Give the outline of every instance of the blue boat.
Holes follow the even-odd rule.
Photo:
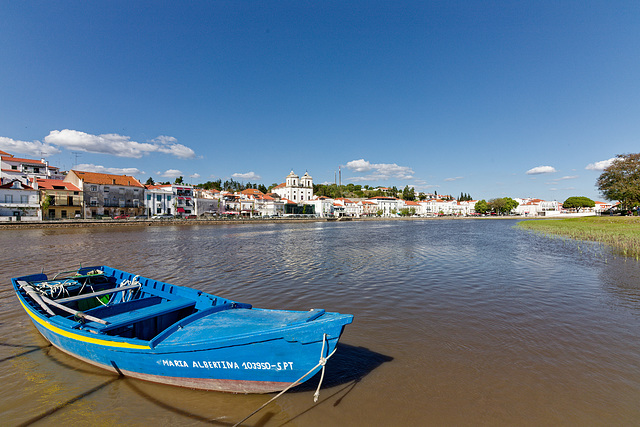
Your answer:
[[[345,326],[353,321],[353,315],[326,312],[320,308],[307,311],[293,311],[262,309],[186,287],[174,285],[143,277],[105,266],[95,266],[62,273],[50,278],[44,273],[12,278],[12,284],[21,304],[41,334],[55,347],[83,361],[122,375],[154,382],[199,389],[239,393],[264,393],[284,390],[298,381],[302,382],[324,367],[323,361],[333,353]]]

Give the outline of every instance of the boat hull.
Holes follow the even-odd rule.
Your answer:
[[[274,332],[240,335],[221,339],[181,340],[180,331],[176,332],[174,339],[155,345],[150,341],[107,336],[67,327],[71,320],[57,316],[47,316],[38,311],[25,296],[17,292],[20,302],[38,330],[53,346],[70,355],[87,363],[124,376],[170,385],[199,389],[238,393],[265,393],[283,390],[303,377],[301,383],[308,379],[321,369],[320,360],[333,352],[343,329],[344,325],[351,322],[351,317],[334,319],[327,316],[327,320],[315,320],[285,328],[280,333]],[[198,321],[184,328],[198,328]],[[259,309],[247,311],[260,313]]]

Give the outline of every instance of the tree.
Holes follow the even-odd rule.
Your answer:
[[[489,206],[494,212],[502,214],[508,214],[520,204],[511,198],[506,197],[504,198],[491,199],[488,203]]]
[[[146,182],[145,185],[154,185],[155,183],[152,177],[149,177]]]
[[[477,202],[476,203],[474,207],[475,212],[484,214],[490,210],[489,206],[485,200],[484,199]]]
[[[267,192],[265,192],[265,194],[272,191],[272,189],[278,186],[280,184],[274,183],[273,183],[267,188]],[[315,194],[315,189],[316,187],[314,183],[314,185],[314,192]]]
[[[410,189],[408,185],[403,189],[402,194],[402,199],[404,200],[411,201],[415,200],[415,191],[413,187],[411,188]]]
[[[183,176],[180,176],[176,178],[174,182],[175,185],[182,185],[184,184],[183,180]]]
[[[563,208],[568,209],[575,209],[579,213],[581,208],[590,207],[595,207],[595,202],[587,197],[579,196],[574,196],[567,198],[563,204]]]
[[[606,168],[597,180],[596,184],[602,194],[606,199],[619,201],[623,210],[627,210],[640,205],[640,153],[634,154],[624,154],[618,155],[611,165]]]
[[[42,203],[41,205],[43,214],[46,214],[46,212],[51,204],[54,200],[53,196],[49,195],[47,195],[42,199]]]
[[[195,186],[201,188],[208,190],[215,189],[219,191],[221,190],[221,186],[222,184],[221,179],[219,179],[215,181],[208,181],[203,184],[199,184]]]

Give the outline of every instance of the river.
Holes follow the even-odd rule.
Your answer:
[[[159,280],[200,289],[259,307],[303,310],[318,308],[355,315],[354,323],[346,327],[337,354],[329,361],[318,404],[312,401],[318,377],[284,395],[244,423],[263,426],[537,425],[632,425],[640,421],[640,262],[616,256],[600,245],[543,237],[514,227],[517,221],[491,219],[218,225],[2,230],[0,236],[0,411],[3,425],[233,425],[269,399],[273,395],[237,395],[184,389],[118,377],[74,359],[47,345],[17,302],[10,286],[10,277],[38,272],[103,264]]]

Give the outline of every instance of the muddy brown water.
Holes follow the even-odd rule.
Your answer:
[[[318,403],[312,403],[318,376],[281,397],[244,423],[259,426],[544,425],[637,425],[640,421],[640,262],[619,257],[597,244],[547,238],[514,228],[516,220],[443,221],[256,224],[204,226],[131,227],[0,230],[0,410],[3,425],[233,425],[269,399],[273,395],[238,395],[183,389],[119,377],[78,361],[47,345],[26,316],[12,292],[9,279],[15,276],[70,267],[105,264],[147,277],[197,288],[259,307],[307,310],[316,307],[355,315],[354,323],[347,326],[336,355],[330,360]]]

